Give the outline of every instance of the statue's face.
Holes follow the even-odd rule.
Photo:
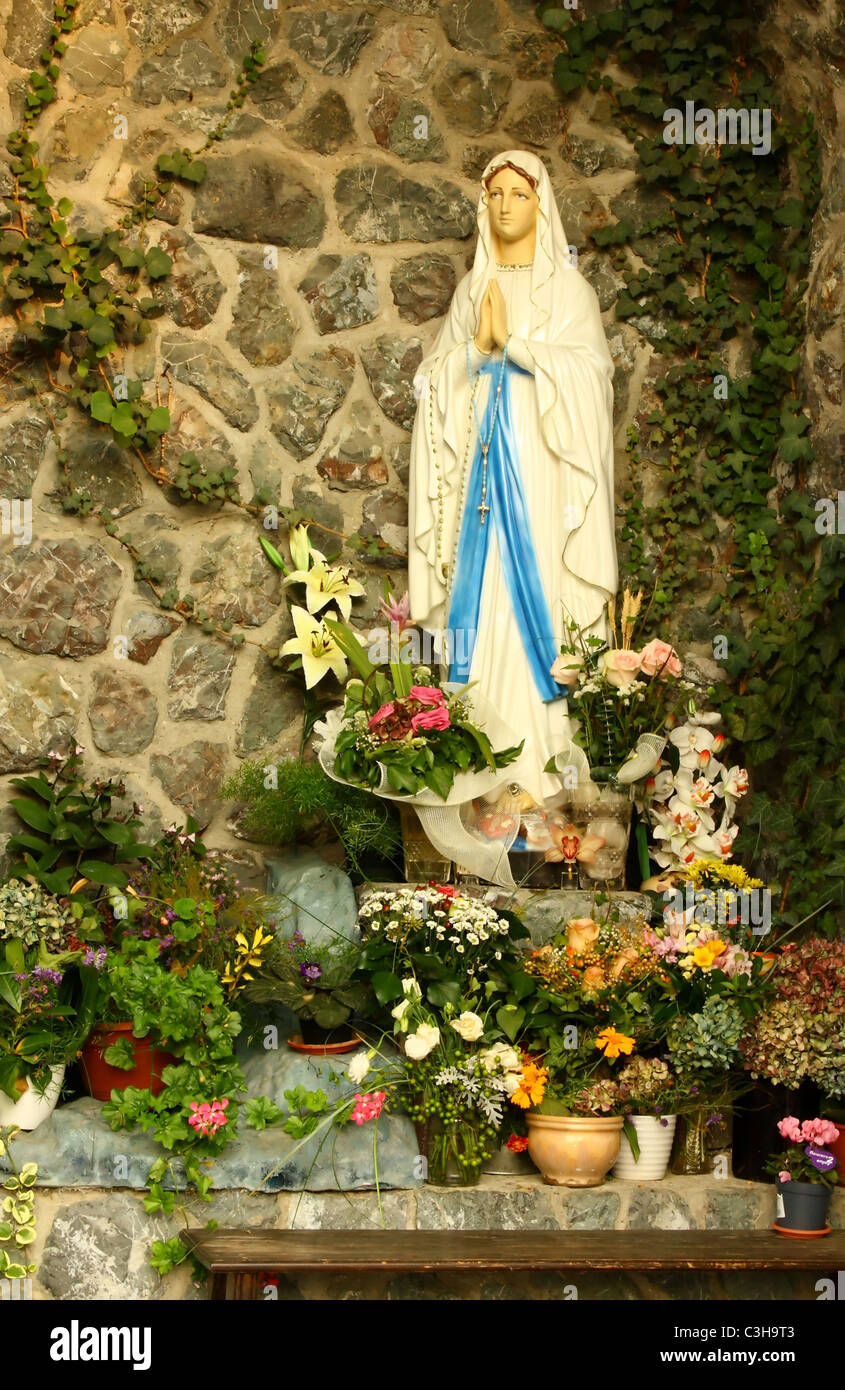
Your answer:
[[[491,226],[497,237],[503,242],[512,242],[521,240],[535,227],[539,198],[529,182],[521,175],[509,168],[503,168],[490,182],[487,189],[487,202]]]

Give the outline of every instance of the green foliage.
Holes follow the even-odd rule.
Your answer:
[[[33,1189],[37,1178],[37,1163],[27,1162],[19,1171],[14,1167],[10,1145],[13,1136],[20,1132],[12,1127],[8,1129],[0,1129],[0,1155],[7,1156],[13,1171],[3,1182],[0,1204],[0,1275],[9,1280],[21,1279],[35,1272],[36,1264],[28,1262],[26,1251],[36,1240],[34,1200],[35,1196]]]
[[[583,20],[545,3],[536,12],[566,43],[553,72],[561,91],[608,89],[620,129],[637,150],[641,188],[664,199],[665,208],[639,222],[625,220],[592,233],[626,284],[616,306],[617,317],[640,327],[666,366],[654,386],[658,407],[628,435],[632,479],[622,540],[623,580],[656,591],[650,615],[652,631],[675,640],[727,637],[727,656],[715,655],[728,676],[713,692],[728,734],[743,744],[737,758],[753,770],[755,796],[741,845],[757,873],[777,888],[782,921],[792,925],[814,914],[816,927],[833,934],[845,906],[842,756],[843,665],[836,662],[836,640],[843,627],[843,537],[820,534],[807,472],[813,457],[799,383],[810,228],[820,197],[818,142],[812,113],[786,110],[766,71],[758,11],[747,1],[727,9],[716,0],[689,0],[679,29],[674,7],[625,0],[613,11]],[[668,145],[663,138],[663,112],[694,97],[696,107],[771,110],[772,152],[754,156],[748,145]],[[741,335],[750,351],[748,363],[736,377],[727,371],[726,344]],[[641,475],[646,462],[662,474],[662,496],[646,506]],[[693,611],[701,590],[713,585],[706,635]],[[619,85],[602,70],[611,60],[625,75]],[[727,379],[727,399],[714,394],[718,375]]]
[[[325,775],[318,763],[303,763],[293,759],[265,768],[247,759],[221,786],[222,795],[244,802],[247,808],[243,821],[243,831],[257,842],[270,845],[303,843],[319,845],[329,836],[337,838],[345,848],[354,875],[363,876],[366,865],[374,867],[377,860],[398,868],[401,864],[401,837],[397,814],[389,804],[364,792],[333,781]]]
[[[153,850],[136,839],[135,831],[142,823],[129,812],[112,812],[112,802],[126,793],[123,781],[96,779],[88,784],[80,774],[80,756],[73,751],[63,758],[57,755],[41,760],[42,766],[53,770],[52,777],[44,773],[11,779],[11,785],[27,794],[9,802],[25,830],[8,838],[6,851],[22,855],[11,863],[8,872],[11,878],[33,878],[52,893],[67,895],[75,881],[82,876],[94,884],[125,887],[129,877],[122,864],[148,857]]]
[[[305,942],[279,936],[268,946],[264,960],[253,981],[244,986],[245,999],[258,1004],[278,1001],[291,1009],[300,1020],[312,1021],[320,1028],[330,1030],[340,1027],[354,1014],[363,1014],[371,998],[372,991],[369,981],[352,979],[360,959],[360,949],[356,944],[344,950],[338,946],[316,947]],[[300,966],[306,966],[311,971],[311,978],[302,974]]]

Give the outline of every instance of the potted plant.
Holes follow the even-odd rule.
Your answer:
[[[782,1137],[789,1141],[789,1147],[769,1159],[765,1169],[776,1178],[778,1196],[777,1213],[774,1228],[781,1234],[798,1238],[829,1233],[827,1214],[832,1189],[836,1180],[837,1160],[827,1146],[838,1138],[837,1128],[832,1122],[818,1118],[802,1122],[792,1115],[779,1122],[778,1129]]]
[[[14,1125],[23,1130],[33,1130],[50,1116],[58,1100],[67,1063],[75,1058],[93,1022],[96,988],[80,965],[84,960],[96,961],[96,954],[75,936],[80,921],[66,900],[58,898],[37,884],[14,879],[0,886],[0,1126]]]
[[[613,1073],[612,1063],[633,1051],[636,1040],[610,1026],[597,1030],[564,1025],[560,1032],[547,1033],[547,1048],[542,1058],[525,1052],[520,1081],[510,1102],[524,1110],[528,1133],[528,1152],[548,1184],[577,1187],[600,1185],[618,1157],[626,1097]]]
[[[82,1072],[90,1095],[107,1101],[113,1091],[132,1087],[158,1095],[164,1085],[164,1069],[183,1055],[197,1034],[206,1027],[208,1011],[217,1025],[223,1016],[213,1011],[226,1008],[259,963],[271,936],[262,928],[262,897],[245,891],[226,867],[208,856],[189,821],[185,832],[172,827],[157,845],[152,860],[133,875],[125,892],[110,889],[110,908],[106,913],[104,965],[98,977],[100,1021],[83,1049]]]
[[[675,1131],[679,1098],[672,1069],[661,1058],[634,1057],[618,1073],[617,1080],[624,1099],[626,1113],[619,1154],[613,1169],[614,1178],[659,1181],[666,1175]]]
[[[295,1050],[320,1055],[352,1050],[360,1040],[349,1020],[367,1007],[371,992],[367,981],[354,978],[360,956],[358,944],[341,946],[310,946],[298,930],[290,937],[274,937],[268,944],[261,967],[255,978],[245,985],[244,996],[252,1003],[278,1002],[292,1009],[299,1021],[299,1032],[288,1038],[288,1045]]]

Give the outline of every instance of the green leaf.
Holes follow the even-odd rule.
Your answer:
[[[496,1023],[511,1043],[515,1041],[525,1020],[525,1009],[514,1005],[504,1005],[496,1012]]]
[[[151,430],[156,433],[163,434],[169,429],[171,423],[169,410],[164,406],[158,406],[151,411],[146,421],[146,428]]]
[[[371,977],[371,983],[378,1002],[382,1004],[389,1003],[403,995],[402,983],[398,976],[391,972],[378,972]]]
[[[116,866],[93,860],[80,863],[78,871],[94,883],[122,888],[126,887],[129,881],[129,875]]]
[[[145,262],[148,277],[153,280],[162,278],[169,274],[173,264],[172,258],[157,247],[153,247],[146,253]]]
[[[41,803],[26,798],[12,798],[9,803],[21,819],[34,829],[50,834],[53,828],[53,821],[49,813]]]
[[[115,407],[112,414],[110,424],[117,433],[129,437],[135,434],[138,429],[138,422],[135,416],[133,406],[130,401],[121,401]]]
[[[99,347],[104,347],[112,344],[114,340],[113,326],[109,318],[96,312],[87,330],[88,341]],[[104,393],[94,393],[99,395]]]
[[[447,1004],[455,1006],[459,1005],[462,995],[461,983],[456,980],[446,980],[430,983],[427,987],[426,994],[429,1002],[436,1007],[442,1007]]]

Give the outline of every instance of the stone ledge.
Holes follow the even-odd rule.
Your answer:
[[[571,1229],[713,1229],[715,1241],[719,1230],[767,1227],[774,1217],[775,1193],[772,1185],[707,1177],[671,1177],[652,1184],[611,1180],[595,1189],[562,1189],[545,1185],[539,1176],[523,1178],[484,1177],[477,1188],[422,1188],[382,1193],[383,1224],[390,1229],[520,1230]],[[38,1187],[36,1198],[38,1238],[33,1254],[38,1266],[33,1295],[38,1299],[205,1299],[208,1287],[193,1283],[189,1270],[183,1265],[162,1280],[147,1264],[150,1241],[176,1235],[183,1225],[178,1217],[147,1216],[140,1191]],[[761,1271],[714,1274],[592,1274],[304,1276],[296,1281],[281,1280],[275,1294],[281,1300],[434,1300],[753,1299],[816,1299],[815,1275],[784,1275]],[[222,1226],[355,1230],[381,1226],[376,1192],[219,1192],[212,1205],[193,1204],[193,1218],[201,1223],[213,1216]],[[839,1230],[845,1225],[845,1192],[835,1191],[830,1223]]]

